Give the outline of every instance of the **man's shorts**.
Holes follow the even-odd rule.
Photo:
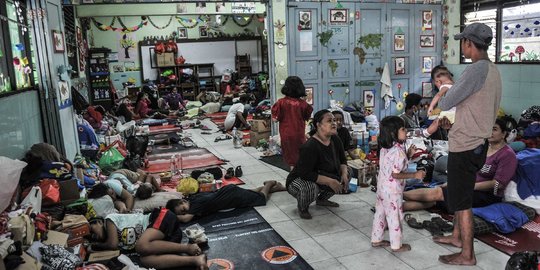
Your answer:
[[[476,175],[485,163],[488,146],[487,139],[484,144],[480,145],[472,150],[461,152],[450,152],[448,156],[448,165],[447,169],[448,173],[448,197],[447,195],[448,210],[452,212],[464,210],[472,208],[473,202],[474,187],[476,180]]]
[[[174,213],[166,208],[155,208],[152,212],[150,216],[150,224],[147,228],[152,228],[161,231],[165,236],[164,240],[176,242],[180,242],[182,235],[180,227],[180,223]]]

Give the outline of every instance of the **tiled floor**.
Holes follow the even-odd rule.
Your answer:
[[[313,220],[303,220],[299,218],[296,208],[296,200],[286,192],[274,193],[266,206],[256,208],[259,212],[284,239],[299,252],[302,257],[315,269],[328,270],[341,269],[345,270],[374,269],[476,269],[494,270],[504,269],[509,256],[496,250],[476,239],[474,243],[478,264],[473,267],[447,266],[437,261],[438,255],[454,253],[457,249],[434,243],[426,230],[417,230],[404,225],[404,241],[412,246],[412,250],[404,253],[393,253],[387,249],[376,249],[370,247],[370,237],[373,214],[370,210],[375,201],[375,193],[366,188],[359,188],[357,192],[346,195],[337,195],[330,199],[340,203],[340,208],[329,208],[312,205],[309,210],[313,216]],[[242,178],[246,183],[243,188],[253,188],[261,185],[265,180],[278,180],[284,184],[287,172],[275,167],[259,161],[260,153],[254,147],[233,148],[232,140],[213,142],[220,133],[212,133],[212,135],[202,135],[200,129],[192,129],[185,132],[192,134],[192,139],[198,146],[207,148],[217,156],[229,160],[229,166],[242,166],[244,174]],[[420,211],[415,213],[425,220],[429,217],[428,212]],[[207,119],[202,122],[216,131],[215,125]]]

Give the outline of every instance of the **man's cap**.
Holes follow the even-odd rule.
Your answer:
[[[491,42],[493,38],[493,34],[492,29],[488,26],[482,23],[473,23],[466,26],[464,30],[460,33],[454,36],[454,40],[460,40],[464,38],[472,41],[477,44],[487,46],[491,45]]]

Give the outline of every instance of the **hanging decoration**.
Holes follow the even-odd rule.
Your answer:
[[[363,44],[366,49],[375,48],[373,49],[380,48],[382,40],[383,34],[368,34],[358,38],[357,43],[358,45]]]
[[[275,44],[279,45],[278,46],[278,47],[283,48],[284,45],[286,45],[285,40],[285,26],[286,24],[279,19],[274,24],[275,29],[276,27],[275,36]]]
[[[256,15],[252,15],[250,16],[233,16],[232,19],[234,23],[240,27],[246,27],[250,24],[255,16]]]
[[[329,60],[328,63],[328,65],[332,73],[332,76],[335,76],[335,71],[336,73],[337,69],[339,66],[337,62],[333,60]]]
[[[120,18],[118,18],[118,20],[122,26],[121,28],[117,27],[113,27],[114,24],[117,18],[118,17],[113,17],[112,21],[110,25],[105,25],[99,22],[94,18],[90,18],[96,27],[97,28],[102,31],[108,31],[110,30],[118,32],[134,32],[138,30],[144,26],[148,24],[147,18],[144,16],[141,17],[141,22],[137,25],[132,27],[128,27],[124,25]]]
[[[184,27],[190,29],[192,29],[198,26],[199,23],[206,23],[207,21],[202,19],[202,16],[200,16],[196,19],[188,18],[184,18],[177,16],[176,17],[177,21]]]
[[[173,20],[173,17],[175,16],[170,16],[169,20],[166,24],[166,25],[161,27],[161,26],[156,25],[151,19],[148,15],[148,20],[152,26],[156,28],[161,30],[165,29],[170,26]]]
[[[317,38],[318,37],[320,42],[322,46],[327,47],[327,45],[329,41],[333,35],[334,32],[331,30],[327,30],[327,31],[320,33],[317,34]]]

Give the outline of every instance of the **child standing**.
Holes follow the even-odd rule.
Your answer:
[[[407,133],[404,122],[399,116],[390,116],[384,118],[380,124],[380,134],[378,138],[378,143],[381,148],[380,153],[380,166],[377,184],[377,199],[375,208],[376,210],[373,221],[371,241],[373,247],[378,247],[391,246],[392,251],[397,252],[408,251],[412,248],[407,244],[402,244],[403,198],[403,193],[405,185],[405,180],[413,178],[419,179],[423,179],[425,175],[425,171],[418,171],[414,173],[405,173],[408,161],[404,146]],[[388,227],[390,241],[383,240],[384,232],[386,227]]]
[[[278,100],[272,107],[272,120],[279,123],[279,132],[281,141],[281,145],[283,157],[286,163],[290,166],[291,170],[295,166],[298,159],[300,146],[306,141],[305,128],[305,122],[310,118],[313,108],[302,98],[306,96],[305,87],[301,79],[296,76],[289,76],[286,80],[281,92],[286,96]]]

